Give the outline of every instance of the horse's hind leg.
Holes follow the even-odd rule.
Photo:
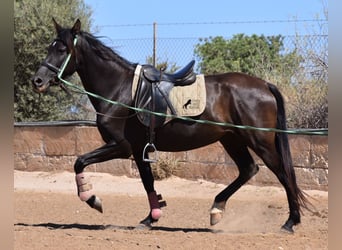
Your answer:
[[[292,175],[288,176],[281,160],[281,158],[275,147],[271,143],[268,147],[264,146],[258,148],[263,150],[256,151],[259,157],[263,160],[266,165],[276,176],[285,189],[287,197],[290,212],[289,217],[285,224],[281,227],[288,232],[293,233],[293,226],[300,223],[300,206],[299,199],[301,198],[305,200],[301,191],[298,187],[295,178],[294,169]],[[293,165],[289,166],[293,169]]]
[[[226,203],[230,196],[232,195],[244,184],[258,172],[258,168],[248,150],[246,145],[241,142],[237,136],[231,134],[226,136],[220,140],[225,149],[230,156],[234,161],[238,167],[239,173],[238,177],[226,188],[218,194],[215,198],[210,214],[210,224],[213,225],[217,224],[222,218]]]

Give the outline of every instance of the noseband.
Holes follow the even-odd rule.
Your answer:
[[[59,73],[61,69],[49,63],[44,60],[41,64],[41,66],[44,66],[50,70],[57,74]]]

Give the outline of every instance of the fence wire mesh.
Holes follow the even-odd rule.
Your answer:
[[[274,75],[274,73],[268,71],[268,65],[258,65],[255,75],[259,77],[262,70],[262,77],[278,86],[285,98],[288,117],[288,126],[294,128],[328,128],[328,111],[327,92],[328,70],[328,36],[322,32],[312,32],[315,34],[303,35],[291,35],[283,36],[283,50],[281,53],[285,54],[294,51],[301,57],[300,67],[296,69],[291,77],[292,86],[283,84],[284,74],[289,71],[286,67],[292,67],[292,63],[282,65],[283,71],[283,75]],[[146,64],[152,64],[152,58],[156,57],[156,64],[166,62],[168,66],[167,71],[175,70],[184,66],[192,59],[196,59],[195,71],[200,74],[199,58],[196,58],[195,49],[196,45],[200,44],[203,37],[162,37],[154,36],[152,32],[149,37],[123,39],[119,38],[115,39],[105,38],[104,43],[111,47],[122,56],[133,63]],[[84,112],[82,117],[94,119],[94,115],[88,112]],[[141,27],[137,26],[137,29],[142,28],[146,29],[147,24]],[[231,37],[224,37],[228,41]]]
[[[321,71],[326,67],[327,69],[328,47],[328,35],[309,35],[301,36],[284,36],[284,54],[296,50],[303,60],[300,75],[296,76],[299,82],[304,81],[309,78],[316,76],[323,80],[327,80],[327,71]],[[200,44],[200,38],[156,38],[155,49],[157,62],[167,62],[171,65],[176,65],[177,67],[181,67],[188,63],[191,59],[196,59],[195,70],[199,73],[198,61],[194,52],[196,44]],[[152,38],[142,38],[138,39],[111,39],[109,45],[122,56],[132,62],[142,64],[151,63],[151,58],[153,57],[154,39]],[[225,39],[230,39],[230,37],[225,37]]]

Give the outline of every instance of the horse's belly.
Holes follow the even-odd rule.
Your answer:
[[[156,136],[156,146],[158,150],[163,151],[173,152],[190,150],[208,145],[217,141],[222,137],[225,132],[221,129],[216,129],[212,127],[203,125],[193,126],[189,126],[185,125],[181,126],[174,125],[176,126],[166,126],[157,131]]]

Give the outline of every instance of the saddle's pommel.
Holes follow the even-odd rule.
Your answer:
[[[189,85],[195,82],[196,78],[196,74],[194,73],[193,68],[196,60],[192,60],[191,62],[180,70],[175,73],[171,74],[172,73],[161,73],[161,71],[150,65],[145,65],[143,68],[143,73],[146,79],[147,79],[152,82],[158,82],[165,81],[173,83],[174,86],[184,86]]]

